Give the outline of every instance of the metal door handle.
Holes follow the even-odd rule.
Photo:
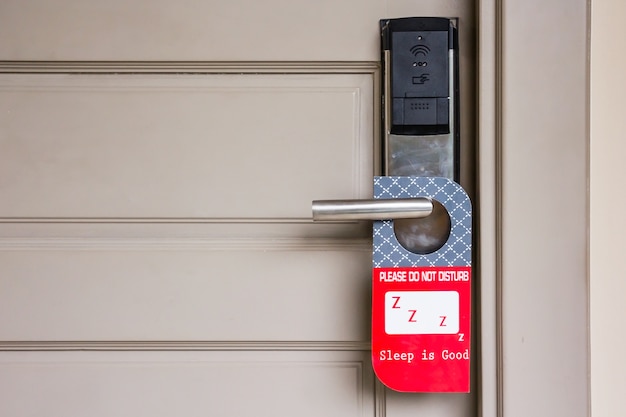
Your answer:
[[[384,220],[418,218],[429,216],[433,210],[433,204],[431,199],[426,197],[415,197],[417,198],[395,199],[349,200],[317,200],[312,202],[313,221],[352,220]]]

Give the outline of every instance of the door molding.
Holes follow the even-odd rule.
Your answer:
[[[304,342],[290,341],[276,341],[270,342],[260,341],[135,341],[0,341],[0,351],[165,351],[293,351],[367,351],[371,348],[369,341],[359,342],[348,341],[344,342],[335,341],[321,342],[308,341]]]
[[[148,61],[0,61],[0,73],[49,73],[114,74],[126,73],[157,74],[181,73],[194,74],[214,73],[223,74],[233,74],[250,73],[254,74],[275,73],[284,73],[307,74],[312,73],[335,74],[347,73],[356,74],[362,73],[369,74],[377,74],[381,64],[377,61],[328,61],[324,62],[316,61],[235,61]]]
[[[486,417],[503,416],[502,405],[502,333],[501,308],[502,296],[501,291],[501,208],[500,197],[502,193],[501,170],[501,82],[502,78],[501,51],[501,4],[495,0],[479,0],[477,13],[478,41],[477,97],[478,101],[477,154],[478,173],[477,177],[479,202],[477,209],[478,270],[480,275],[480,286],[477,296],[478,300],[480,323],[478,333],[480,339],[479,354],[480,362],[479,383],[479,415]]]

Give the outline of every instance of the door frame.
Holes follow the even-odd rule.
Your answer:
[[[521,2],[510,0],[478,0],[478,129],[479,261],[480,287],[478,298],[480,325],[480,416],[566,415],[585,416],[589,414],[588,281],[588,178],[589,134],[588,3],[583,0],[532,0]]]

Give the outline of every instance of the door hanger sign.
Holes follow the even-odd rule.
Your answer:
[[[472,222],[471,203],[465,191],[456,183],[446,178],[424,177],[390,177],[374,177],[374,197],[382,199],[428,197],[441,203],[449,213],[451,224],[450,235],[445,244],[435,252],[423,255],[413,253],[401,246],[395,236],[392,220],[374,221],[373,247],[372,330],[372,360],[374,371],[382,383],[394,390],[404,392],[448,392],[467,393],[470,389],[471,268]]]

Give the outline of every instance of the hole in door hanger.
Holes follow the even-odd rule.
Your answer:
[[[442,204],[432,199],[433,209],[431,214],[423,218],[403,219],[398,219],[394,220],[394,232],[397,240],[403,247],[413,253],[422,255],[432,253],[441,248],[447,241],[450,235],[451,227],[451,220],[448,212]]]

